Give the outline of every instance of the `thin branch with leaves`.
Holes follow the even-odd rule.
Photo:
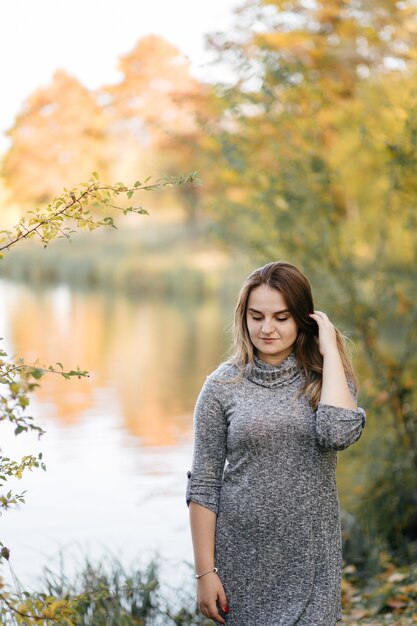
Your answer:
[[[201,184],[195,171],[185,175],[159,178],[153,182],[148,178],[143,182],[138,180],[131,187],[120,182],[112,185],[101,182],[98,173],[94,172],[89,180],[70,190],[64,189],[62,194],[50,202],[45,208],[26,212],[12,229],[0,231],[0,258],[4,258],[7,252],[18,243],[35,238],[46,248],[54,239],[63,238],[70,240],[73,234],[84,229],[91,231],[103,227],[117,228],[114,219],[114,213],[135,213],[139,215],[148,214],[144,207],[129,204],[136,193],[154,191],[185,184]],[[59,375],[66,379],[88,377],[88,372],[77,367],[67,371],[59,361],[54,365],[43,365],[38,362],[27,364],[23,359],[11,360],[5,351],[0,349],[0,423],[7,422],[13,426],[16,437],[25,432],[36,432],[40,438],[45,432],[27,412],[31,395],[39,385],[39,380],[46,374]],[[59,623],[73,626],[74,601],[68,598],[28,594],[17,589],[15,593],[6,590],[0,576],[0,611],[3,616],[2,603],[12,617],[13,623],[28,626],[39,624]],[[25,455],[18,462],[0,454],[0,489],[11,479],[21,479],[26,471],[39,468],[47,470],[41,454],[36,455]],[[5,493],[0,493],[0,514],[11,507],[24,503],[25,491],[17,493],[10,489]],[[9,561],[11,550],[0,542],[0,561]]]

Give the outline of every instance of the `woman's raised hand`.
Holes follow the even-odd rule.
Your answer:
[[[220,606],[224,613],[228,613],[227,598],[222,584],[217,574],[213,572],[202,577],[197,582],[197,604],[200,611],[206,616],[221,624],[225,624],[225,621],[218,611],[218,606]]]
[[[318,335],[318,341],[320,353],[324,356],[330,352],[336,350],[338,352],[336,334],[336,330],[326,314],[320,311],[313,311],[315,312],[308,315],[317,322],[319,334]]]

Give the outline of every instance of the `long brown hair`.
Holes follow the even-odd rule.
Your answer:
[[[305,393],[315,409],[318,405],[321,393],[323,365],[323,358],[319,350],[317,341],[318,331],[317,323],[308,314],[314,311],[314,307],[311,286],[307,278],[298,268],[291,264],[283,262],[271,262],[253,271],[243,284],[238,298],[234,316],[234,353],[229,362],[241,368],[254,361],[254,348],[249,335],[246,318],[249,295],[254,288],[264,284],[279,291],[282,295],[290,312],[298,326],[298,334],[294,346],[294,351],[299,367],[304,373],[306,381],[300,393]],[[336,329],[337,344],[346,375],[357,388],[357,381],[346,344],[346,339],[340,331]]]

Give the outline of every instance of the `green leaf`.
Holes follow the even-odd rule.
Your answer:
[[[88,375],[89,375],[87,371],[76,370],[72,370],[68,372],[67,371],[67,375],[71,377],[73,376],[77,376],[79,378],[84,377],[88,377]]]
[[[108,226],[110,226],[117,229],[117,228],[114,223],[113,218],[109,216],[106,216],[103,220],[104,224]]]
[[[39,379],[44,375],[44,370],[40,368],[33,368],[30,372],[30,373],[33,377],[34,378],[38,380]]]
[[[29,399],[25,396],[21,396],[19,399],[19,406],[24,409],[25,408],[29,405]]]

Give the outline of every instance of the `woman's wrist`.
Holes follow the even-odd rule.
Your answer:
[[[322,355],[324,359],[331,361],[330,360],[336,359],[340,360],[340,354],[337,345],[335,344],[334,346],[330,346],[326,347],[326,348]]]
[[[213,567],[200,573],[196,573],[195,576],[196,579],[199,580],[203,577],[209,574],[216,573],[218,571],[216,567]]]

